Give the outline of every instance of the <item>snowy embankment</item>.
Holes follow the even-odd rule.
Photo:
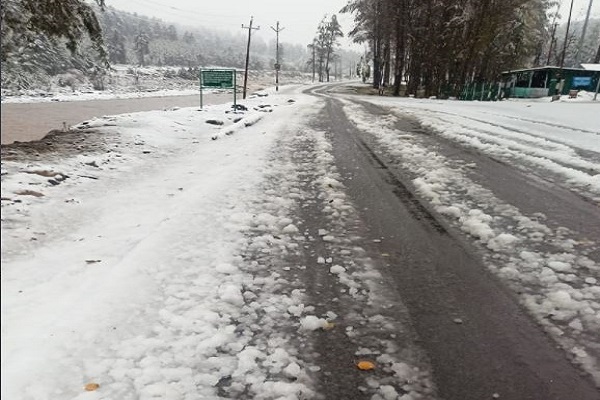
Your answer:
[[[56,76],[49,87],[41,87],[18,91],[17,93],[3,89],[1,103],[10,103],[70,102],[77,101],[127,99],[173,96],[199,96],[198,80],[181,78],[177,76],[178,68],[153,66],[141,67],[130,65],[114,65],[105,83],[105,90],[95,90],[89,82],[79,73],[75,75],[69,73]],[[274,80],[272,71],[251,71],[249,73],[248,91],[252,92],[272,85]],[[310,75],[299,72],[288,71],[281,73],[280,78],[281,85],[310,83]],[[204,94],[215,93],[232,93],[232,89],[204,89]],[[238,71],[238,83],[241,82],[241,75],[242,71]],[[61,79],[71,84],[59,84]],[[241,87],[239,83],[237,89],[241,96]]]
[[[234,397],[302,399],[316,397],[319,368],[311,350],[313,335],[342,325],[357,359],[368,358],[377,362],[376,370],[366,375],[362,390],[384,400],[404,396],[433,398],[432,386],[426,361],[399,356],[404,353],[419,354],[419,349],[407,351],[388,341],[397,332],[411,330],[383,316],[388,303],[377,286],[382,279],[364,258],[364,251],[348,238],[343,223],[353,212],[335,172],[326,135],[303,127],[308,115],[319,109],[308,96],[271,95],[247,100],[248,112],[232,113],[228,105],[116,115],[85,122],[51,144],[20,151],[18,147],[2,149],[2,398],[18,399],[184,399]],[[337,286],[341,302],[346,297],[360,312],[341,317],[329,309],[317,311],[299,278],[309,268],[325,268]],[[297,216],[298,209],[317,198],[322,200],[325,217],[318,231],[310,231]],[[302,249],[314,242],[323,242],[328,254],[306,255]],[[373,335],[361,335],[370,328]]]
[[[199,90],[197,89],[161,89],[142,91],[129,91],[123,92],[107,90],[103,91],[87,90],[89,91],[76,91],[59,93],[46,96],[29,95],[13,96],[3,98],[2,103],[30,103],[53,102],[62,102],[100,100],[127,99],[170,96],[186,96],[199,95]],[[217,93],[222,91],[210,91],[210,93]]]
[[[95,90],[90,80],[79,71],[73,70],[52,77],[50,82],[43,84],[33,85],[30,89],[14,90],[2,88],[2,103],[32,103],[123,99],[166,96],[193,95],[198,95],[198,80],[184,79],[178,76],[178,68],[150,66],[142,67],[131,65],[113,65],[104,80],[104,90]]]
[[[469,175],[473,165],[461,159],[442,154],[419,133],[399,131],[396,124],[408,114],[436,134],[533,174],[554,174],[556,182],[600,205],[600,125],[597,121],[600,104],[588,103],[575,104],[512,102],[489,103],[402,99],[371,98],[367,100],[389,108],[389,116],[376,118],[351,101],[344,101],[347,115],[362,131],[373,135],[381,147],[410,174],[415,189],[442,217],[474,239],[482,251],[489,269],[503,279],[518,293],[523,304],[580,365],[600,384],[600,370],[598,344],[600,328],[600,264],[586,255],[599,249],[598,238],[583,238],[578,232],[562,227],[551,227],[544,223],[548,216],[538,213],[527,215],[512,204],[502,200],[484,183],[473,181]]]

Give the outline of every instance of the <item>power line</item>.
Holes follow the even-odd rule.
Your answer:
[[[133,2],[147,6],[147,5],[143,3],[148,3],[153,5],[156,7],[162,8],[161,12],[167,12],[173,14],[173,15],[178,14],[179,16],[183,16],[187,18],[191,18],[196,19],[197,15],[199,12],[198,10],[188,9],[184,9],[173,6],[168,5],[158,2],[151,0],[128,0],[128,2]],[[201,16],[217,17],[222,18],[229,18],[230,16],[223,14],[213,14],[202,11]],[[163,11],[167,9],[170,11]]]
[[[233,23],[229,22],[230,17],[226,15],[214,14],[207,14],[203,12],[198,17],[198,11],[186,10],[174,7],[162,5],[148,0],[129,0],[130,5],[132,3],[138,4],[145,9],[149,9],[154,12],[159,13],[162,15],[167,14],[172,17],[177,19],[184,20],[197,24],[198,22],[210,24],[215,22],[215,18],[224,20],[218,24],[222,26],[226,25],[233,26]],[[133,11],[125,11],[112,6],[115,10],[124,11],[130,13],[136,13],[140,12],[139,10]],[[151,19],[154,18],[161,19],[154,15],[147,18]],[[173,23],[168,21],[164,21],[168,23]]]

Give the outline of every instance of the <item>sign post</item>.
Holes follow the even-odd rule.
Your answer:
[[[233,101],[234,109],[236,106],[236,69],[200,69],[200,107],[202,110],[203,104],[203,89],[207,88],[212,89],[233,89]]]

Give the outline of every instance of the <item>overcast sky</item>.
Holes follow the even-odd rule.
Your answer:
[[[318,24],[325,15],[337,14],[345,35],[352,27],[352,16],[345,14],[339,14],[339,10],[346,4],[348,0],[300,0],[296,1],[284,0],[106,0],[106,4],[125,11],[156,17],[168,22],[174,22],[191,26],[201,26],[242,33],[246,36],[247,30],[242,29],[242,24],[249,26],[250,16],[254,17],[254,26],[260,26],[260,30],[252,32],[267,41],[275,39],[275,32],[270,28],[275,26],[278,20],[281,28],[285,28],[280,32],[280,41],[290,43],[306,45],[310,43],[315,35]],[[350,45],[347,39],[342,41],[343,46]],[[353,49],[362,49],[361,45]]]
[[[573,7],[572,20],[581,20],[585,19],[590,0],[574,0]],[[563,21],[566,22],[568,17],[571,0],[560,0],[561,5],[560,12]],[[591,17],[596,18],[600,18],[600,0],[592,1]]]
[[[283,29],[280,33],[280,41],[306,45],[310,43],[323,16],[337,14],[345,35],[353,27],[351,14],[339,14],[339,10],[346,4],[347,0],[172,0],[106,0],[107,5],[126,11],[159,18],[167,22],[175,22],[190,26],[201,26],[234,32],[240,32],[245,35],[247,31],[241,28],[242,24],[248,27],[250,16],[254,16],[254,26],[260,26],[260,30],[253,32],[268,42],[275,38],[275,32],[270,28],[276,26],[277,20]],[[590,0],[574,0],[573,19],[584,19]],[[560,10],[563,22],[567,20],[571,0],[560,0],[562,4]],[[596,0],[592,9],[592,15],[600,19],[600,0]],[[345,47],[351,46],[355,50],[360,51],[364,46],[353,45],[347,38],[340,42]]]

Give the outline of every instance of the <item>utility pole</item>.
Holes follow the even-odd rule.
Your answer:
[[[313,39],[313,44],[308,46],[311,47],[312,51],[312,81],[314,84],[315,78],[315,71],[316,73],[315,64],[315,57],[316,41],[317,40]]]
[[[251,17],[249,27],[245,27],[242,23],[242,28],[244,29],[248,29],[248,34],[247,51],[245,65],[244,81],[243,92],[243,99],[246,99],[247,85],[248,70],[249,64],[250,44],[251,42],[251,34],[252,30],[258,30],[261,28],[259,27],[252,28],[253,22],[253,17]]]
[[[554,14],[552,25],[553,26],[552,31],[550,44],[548,54],[547,61],[546,65],[550,65],[551,56],[554,49],[553,48],[556,42],[555,36],[558,23],[555,21],[557,20],[560,9],[560,4],[559,2],[555,13]]]
[[[575,58],[575,67],[578,67],[580,63],[581,55],[587,28],[589,19],[591,12],[593,1],[594,0],[590,0],[589,3],[586,16],[582,30],[582,33],[579,41]]]
[[[565,58],[569,32],[571,20],[573,6],[574,0],[571,0],[571,2],[568,20],[566,29],[565,36],[561,58],[560,67],[561,73],[562,75],[562,71],[564,64],[564,60]]]
[[[553,27],[552,31],[550,44],[548,52],[547,62],[546,63],[547,66],[550,65],[550,62],[554,44],[556,43],[555,35],[558,24],[557,23],[553,23]]]
[[[554,93],[552,97],[552,101],[560,99],[564,85],[565,80],[563,76],[564,59],[565,59],[568,37],[570,26],[573,6],[574,0],[571,0],[570,8],[565,35],[561,57],[560,61],[559,70],[556,77],[556,88],[554,89]]]
[[[278,91],[279,83],[279,72],[281,65],[280,67],[279,52],[279,32],[285,29],[286,28],[280,28],[279,25],[279,21],[277,21],[276,28],[271,27],[271,29],[275,31],[276,33],[276,62],[275,66],[276,76],[276,91]]]

